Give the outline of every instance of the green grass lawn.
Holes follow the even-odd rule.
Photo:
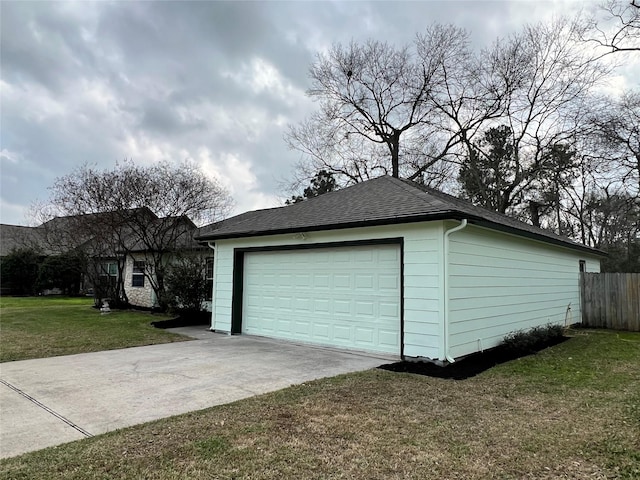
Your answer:
[[[186,340],[184,336],[173,334],[150,326],[151,321],[165,319],[169,317],[134,311],[115,311],[107,315],[102,315],[99,310],[92,308],[93,300],[89,298],[48,297],[0,297],[0,362],[56,356]]]
[[[0,478],[95,479],[111,478],[144,479],[421,479],[640,479],[640,334],[576,330],[570,340],[531,356],[508,362],[467,380],[457,381],[376,370],[316,381],[230,404],[179,416],[0,461]]]

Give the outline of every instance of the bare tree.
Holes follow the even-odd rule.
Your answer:
[[[50,203],[63,217],[57,221],[57,239],[85,248],[89,257],[106,259],[114,258],[118,266],[118,283],[122,282],[126,257],[135,254],[144,259],[145,267],[144,273],[159,300],[164,297],[164,280],[167,256],[179,249],[193,247],[191,236],[196,226],[194,222],[203,223],[220,219],[227,213],[231,205],[231,200],[226,191],[216,182],[208,178],[192,163],[176,165],[161,163],[150,166],[140,166],[130,162],[124,162],[113,169],[101,171],[87,165],[82,166],[69,174],[58,178],[51,189]],[[128,300],[121,284],[115,291],[122,301]],[[105,272],[98,269],[94,274],[105,277]]]
[[[313,85],[307,94],[320,102],[320,109],[298,127],[291,127],[286,139],[290,146],[306,155],[298,167],[299,180],[309,180],[319,169],[334,173],[339,183],[353,183],[384,174],[389,174],[439,186],[456,177],[456,169],[475,149],[479,155],[488,155],[479,146],[481,136],[491,128],[506,125],[513,133],[514,156],[518,177],[526,171],[540,171],[546,157],[542,154],[554,145],[568,142],[575,126],[577,113],[591,91],[609,71],[574,39],[582,24],[568,19],[561,19],[551,24],[530,25],[509,38],[497,40],[492,47],[475,55],[469,48],[465,31],[452,26],[433,25],[412,44],[398,48],[372,40],[361,45],[353,42],[347,47],[337,45],[326,55],[320,54],[310,70]]]
[[[579,37],[584,41],[603,49],[603,55],[620,52],[640,52],[640,3],[636,0],[609,0],[600,6],[605,18],[599,20],[595,19],[589,19]]]
[[[593,246],[610,251],[611,257],[605,262],[609,271],[637,271],[640,267],[640,259],[637,254],[640,249],[640,203],[637,198],[629,196],[625,191],[611,191],[606,187],[598,191],[594,191],[589,195],[587,205],[589,229]]]
[[[466,44],[458,44],[457,48],[446,50],[434,60],[438,62],[437,78],[429,94],[429,102],[433,105],[432,128],[429,133],[430,139],[427,145],[430,151],[426,158],[418,158],[411,163],[412,171],[408,174],[409,179],[418,181],[423,174],[434,166],[446,165],[445,172],[453,177],[456,169],[451,166],[460,164],[469,154],[473,147],[473,139],[493,120],[499,119],[504,113],[507,99],[512,89],[511,85],[517,81],[516,75],[496,75],[495,69],[499,62],[492,56],[497,52],[501,55],[502,51],[484,51],[475,55],[468,49]],[[417,36],[417,50],[424,62],[433,62],[433,46],[447,41],[446,31],[435,28]]]
[[[384,174],[406,177],[416,173],[416,166],[423,172],[443,158],[448,151],[447,144],[441,142],[442,118],[431,98],[446,76],[442,66],[449,64],[461,68],[456,60],[466,56],[467,44],[467,33],[457,27],[434,25],[412,45],[397,47],[371,40],[361,45],[353,42],[346,46],[335,44],[327,54],[319,54],[310,69],[312,85],[307,94],[320,102],[319,110],[299,126],[290,128],[286,140],[291,147],[304,153],[312,160],[304,174],[311,175],[320,170],[326,170],[337,175],[348,183],[353,183]]]
[[[487,94],[475,97],[475,103],[484,98],[487,105],[493,105],[490,115],[481,116],[463,136],[467,152],[463,160],[459,177],[464,191],[475,202],[504,213],[529,215],[533,223],[540,226],[539,216],[553,207],[556,231],[561,231],[560,187],[567,184],[574,163],[569,154],[577,131],[586,118],[584,105],[588,104],[591,92],[608,71],[592,57],[578,49],[573,38],[580,24],[566,19],[561,19],[551,24],[529,25],[521,32],[506,39],[498,39],[492,47],[482,53],[485,67],[479,76]],[[496,92],[491,98],[488,92]]]
[[[640,91],[626,91],[618,98],[602,98],[598,104],[598,110],[592,114],[589,119],[592,134],[597,141],[596,147],[601,158],[600,172],[610,182],[616,182],[633,196],[640,197]]]
[[[124,285],[124,274],[126,263],[126,257],[121,247],[128,237],[128,231],[124,226],[118,212],[96,210],[96,213],[66,213],[81,211],[80,208],[67,210],[59,205],[49,203],[32,206],[32,217],[40,223],[37,230],[41,248],[45,253],[56,255],[73,255],[77,260],[85,289],[93,288],[96,305],[100,305],[102,299],[109,299],[114,306],[129,304]],[[74,190],[75,186],[65,185],[63,179],[57,179],[56,188]],[[151,212],[141,211],[139,213],[149,217]]]

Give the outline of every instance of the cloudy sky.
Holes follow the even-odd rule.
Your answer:
[[[236,202],[235,213],[281,204],[286,194],[281,185],[291,175],[299,154],[288,150],[282,138],[288,124],[300,122],[315,106],[304,94],[309,85],[307,70],[316,53],[327,49],[332,43],[373,38],[403,45],[432,22],[457,24],[471,31],[471,39],[480,49],[499,36],[516,30],[526,21],[549,20],[555,15],[593,9],[596,4],[583,1],[543,1],[301,2],[35,2],[3,0],[0,4],[1,27],[0,150],[0,222],[14,224],[28,224],[28,208],[34,201],[47,199],[53,180],[86,162],[108,169],[125,158],[144,164],[166,159],[173,161],[192,159],[229,189]],[[620,83],[637,87],[637,79],[630,79],[634,70],[622,70]]]

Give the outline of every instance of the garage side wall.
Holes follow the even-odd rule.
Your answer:
[[[451,235],[449,263],[450,281],[449,287],[450,353],[454,358],[498,345],[508,333],[551,323],[556,324],[575,323],[580,321],[580,261],[584,260],[586,272],[600,272],[600,263],[598,257],[576,251],[474,226],[469,227]]]
[[[442,268],[442,222],[408,224],[410,225],[359,228],[306,233],[303,238],[298,234],[289,234],[216,241],[212,328],[217,331],[230,332],[232,319],[234,251],[238,249],[290,246],[299,246],[304,249],[314,245],[330,243],[337,247],[342,242],[355,242],[394,238],[403,238],[403,269],[404,275],[403,286],[404,336],[403,351],[405,356],[437,358],[442,354],[441,272]]]

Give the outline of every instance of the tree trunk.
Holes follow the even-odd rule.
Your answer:
[[[532,200],[530,200],[529,203],[529,208],[531,216],[533,226],[538,227],[540,227],[539,206],[539,203]]]
[[[391,137],[389,146],[391,153],[392,173],[392,177],[399,178],[399,160],[400,138],[400,131],[394,129],[394,133]]]

